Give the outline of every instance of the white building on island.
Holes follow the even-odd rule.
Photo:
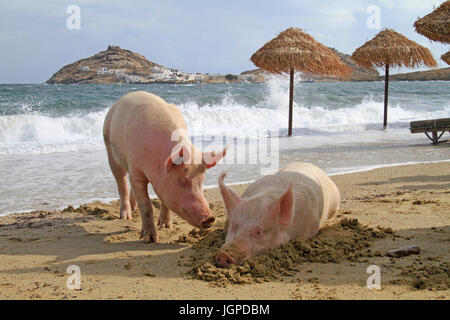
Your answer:
[[[102,67],[97,69],[97,74],[99,75],[103,75],[108,73],[108,71],[107,67]]]

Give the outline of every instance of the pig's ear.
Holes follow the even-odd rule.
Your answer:
[[[294,214],[295,200],[292,188],[292,181],[287,190],[281,197],[269,206],[269,211],[270,219],[273,223],[277,221],[284,226],[288,226],[291,224]]]
[[[218,182],[219,180],[219,188],[227,210],[228,215],[230,216],[232,211],[235,209],[238,204],[242,201],[240,197],[230,188],[225,185],[223,181],[226,175],[227,174],[223,173],[219,176]]]
[[[209,169],[215,166],[226,154],[228,146],[227,146],[220,152],[214,152],[216,151],[208,152],[203,152],[202,157],[202,163],[205,165],[206,169]]]
[[[168,172],[177,166],[181,166],[183,165],[190,160],[190,153],[187,148],[183,147],[180,148],[180,149],[174,152],[169,156],[165,162],[166,173],[167,172]]]

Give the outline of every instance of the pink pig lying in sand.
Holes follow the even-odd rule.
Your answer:
[[[267,175],[251,184],[246,190],[241,197],[223,183],[225,173],[219,177],[219,186],[226,208],[228,220],[228,228],[225,243],[216,257],[216,264],[221,267],[228,267],[232,264],[239,264],[246,259],[269,249],[277,247],[293,238],[300,237],[306,239],[314,237],[325,223],[327,219],[331,218],[338,212],[340,203],[340,194],[338,189],[331,179],[319,168],[309,163],[296,162],[290,164],[271,175]]]
[[[225,154],[225,149],[220,153],[202,153],[195,149],[187,135],[187,129],[181,113],[177,107],[150,93],[139,91],[126,94],[113,105],[106,116],[104,123],[103,131],[110,167],[115,178],[120,196],[120,218],[125,219],[132,219],[132,211],[139,205],[142,221],[142,229],[141,236],[145,242],[157,242],[157,234],[153,218],[153,209],[148,194],[148,184],[151,183],[156,194],[161,201],[161,209],[159,219],[159,227],[171,227],[170,210],[175,212],[189,223],[200,228],[209,228],[215,219],[211,214],[208,204],[203,194],[202,185],[206,169],[213,167]],[[128,188],[127,174],[129,174],[132,192]],[[172,141],[172,136],[175,132],[180,140]]]

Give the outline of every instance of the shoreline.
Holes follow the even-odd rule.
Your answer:
[[[299,265],[299,270],[275,280],[218,286],[208,281],[194,279],[189,275],[196,252],[193,243],[199,243],[205,237],[224,227],[225,211],[220,193],[216,187],[205,192],[216,220],[213,229],[203,235],[176,215],[172,215],[174,228],[158,230],[159,244],[145,244],[139,239],[140,215],[135,211],[133,220],[118,220],[118,202],[84,204],[80,209],[10,214],[0,218],[0,299],[234,299],[450,299],[450,282],[448,274],[450,259],[448,248],[450,229],[450,174],[450,161],[435,163],[389,167],[331,177],[341,191],[341,211],[329,222],[330,228],[344,219],[356,219],[364,227],[389,229],[393,232],[367,242],[368,249],[357,251],[351,260],[345,258],[340,262],[304,262]],[[367,267],[375,264],[381,268],[381,290],[370,290],[366,287]],[[82,290],[67,289],[67,268],[71,265],[79,265],[82,275]],[[418,245],[421,253],[399,258],[387,257],[387,251],[407,245]],[[329,240],[347,237],[346,230],[328,229]],[[247,185],[237,185],[232,188],[241,195]],[[153,200],[155,219],[159,215],[158,201]]]

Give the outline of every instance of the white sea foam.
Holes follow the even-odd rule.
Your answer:
[[[103,121],[108,109],[98,112],[93,112],[83,115],[78,115],[57,117],[53,117],[36,114],[24,114],[4,116],[0,116],[0,153],[7,153],[12,154],[62,152],[97,149],[102,147],[102,131]]]
[[[179,106],[185,117],[191,134],[196,135],[200,134],[233,133],[255,130],[266,130],[283,128],[287,127],[287,112],[282,108],[276,109],[252,107],[246,107],[225,99],[218,105],[200,107],[194,103],[187,103]],[[383,116],[383,104],[370,100],[366,100],[355,106],[336,109],[328,109],[320,106],[308,107],[294,105],[294,127],[330,132],[364,130],[368,124],[380,123]],[[450,108],[445,108],[438,112],[415,111],[407,109],[397,105],[389,108],[389,122],[407,123],[411,120],[434,117],[438,118],[448,116]]]

